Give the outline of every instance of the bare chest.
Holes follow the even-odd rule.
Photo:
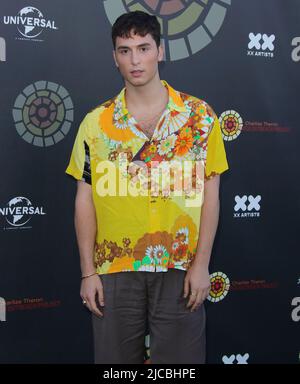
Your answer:
[[[134,113],[133,114],[134,117],[139,127],[148,138],[151,139],[156,128],[161,119],[165,109],[165,106],[162,108],[157,112],[149,113],[149,111],[145,112],[138,111]]]

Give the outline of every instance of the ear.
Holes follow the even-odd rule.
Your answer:
[[[164,57],[164,49],[162,44],[162,42],[158,48],[158,60],[159,62],[163,61]]]
[[[115,50],[113,50],[113,56],[115,63],[116,67],[118,67],[118,63],[117,62]]]

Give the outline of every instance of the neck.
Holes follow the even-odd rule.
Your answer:
[[[167,91],[165,87],[161,82],[159,76],[155,76],[151,81],[144,85],[140,86],[134,86],[129,83],[125,81],[125,86],[126,90],[125,95],[126,103],[127,107],[134,106],[134,109],[140,109],[142,110],[151,108],[153,106],[160,104],[162,99],[166,96]]]

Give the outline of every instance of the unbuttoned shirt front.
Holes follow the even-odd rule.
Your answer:
[[[187,271],[195,258],[199,234],[204,181],[228,169],[228,165],[218,117],[212,109],[205,101],[172,88],[165,80],[160,80],[169,92],[169,100],[150,140],[144,133],[126,107],[125,88],[115,97],[105,102],[87,114],[80,125],[66,172],[75,178],[91,184],[97,222],[97,229],[94,252],[94,264],[98,275],[126,271],[166,272],[170,267]],[[171,164],[175,164],[174,171]],[[185,181],[189,178],[192,182]]]

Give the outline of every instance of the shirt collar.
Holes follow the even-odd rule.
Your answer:
[[[181,97],[180,93],[170,86],[165,80],[161,80],[161,83],[167,88],[169,95],[169,100],[167,106],[169,112],[175,111],[182,112],[186,112],[187,109]],[[126,106],[125,93],[125,86],[117,96],[116,95],[115,101],[114,116],[114,120],[116,121],[127,116],[129,112]]]

